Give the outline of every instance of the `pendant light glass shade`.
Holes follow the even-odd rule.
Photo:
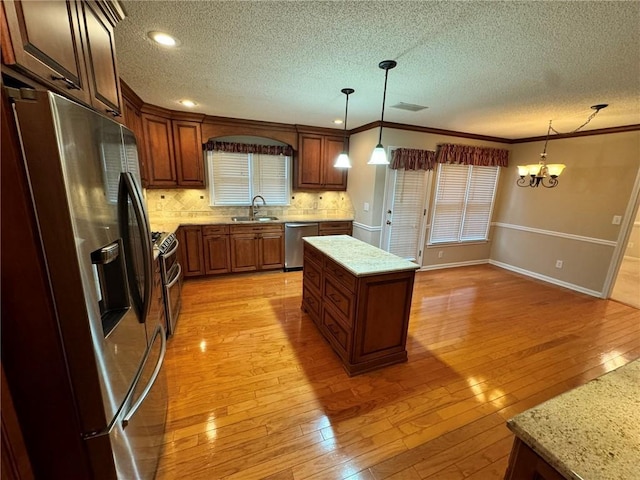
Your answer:
[[[347,151],[347,139],[346,130],[347,126],[348,106],[349,95],[355,92],[355,90],[351,88],[345,88],[340,91],[346,95],[345,116],[344,125],[343,150],[336,159],[334,166],[336,168],[351,168],[352,166]]]
[[[382,109],[378,144],[373,151],[370,159],[368,163],[370,165],[388,165],[389,163],[386,154],[386,152],[382,144],[382,133],[384,117],[384,111],[386,95],[388,72],[391,69],[397,67],[397,62],[392,60],[386,60],[379,63],[379,68],[384,69],[385,71],[385,80],[383,94]]]
[[[378,144],[373,151],[370,159],[368,163],[370,165],[388,165],[389,163],[387,158],[386,151],[382,144]]]

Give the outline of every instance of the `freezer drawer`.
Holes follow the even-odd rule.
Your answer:
[[[309,236],[318,236],[318,223],[311,223],[301,222],[299,223],[285,223],[285,271],[301,269],[303,265],[303,243],[302,238]]]

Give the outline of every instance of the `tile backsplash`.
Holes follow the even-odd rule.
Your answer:
[[[205,216],[209,215],[219,217],[223,216],[246,215],[248,211],[248,206],[232,206],[218,207],[209,205],[209,191],[205,189],[147,189],[145,194],[150,215],[156,217],[177,218]],[[260,206],[259,211],[260,215],[285,216],[310,215],[337,216],[353,216],[354,210],[350,198],[346,192],[310,192],[292,191],[290,205],[286,206]]]

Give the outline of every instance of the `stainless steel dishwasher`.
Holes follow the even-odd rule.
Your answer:
[[[295,223],[285,223],[285,271],[298,270],[302,268],[303,264],[303,242],[302,238],[308,236],[318,236],[318,223],[297,222]]]

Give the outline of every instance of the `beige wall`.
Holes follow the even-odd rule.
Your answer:
[[[605,282],[621,227],[611,223],[614,215],[624,216],[629,204],[635,180],[640,168],[640,131],[600,135],[551,140],[547,146],[548,163],[564,163],[567,167],[559,179],[559,185],[553,189],[516,187],[517,165],[537,162],[544,142],[536,142],[512,145],[509,167],[501,172],[499,191],[493,218],[494,226],[490,261],[496,264],[593,294],[599,294],[605,289]],[[563,260],[562,269],[556,268],[556,260]]]

